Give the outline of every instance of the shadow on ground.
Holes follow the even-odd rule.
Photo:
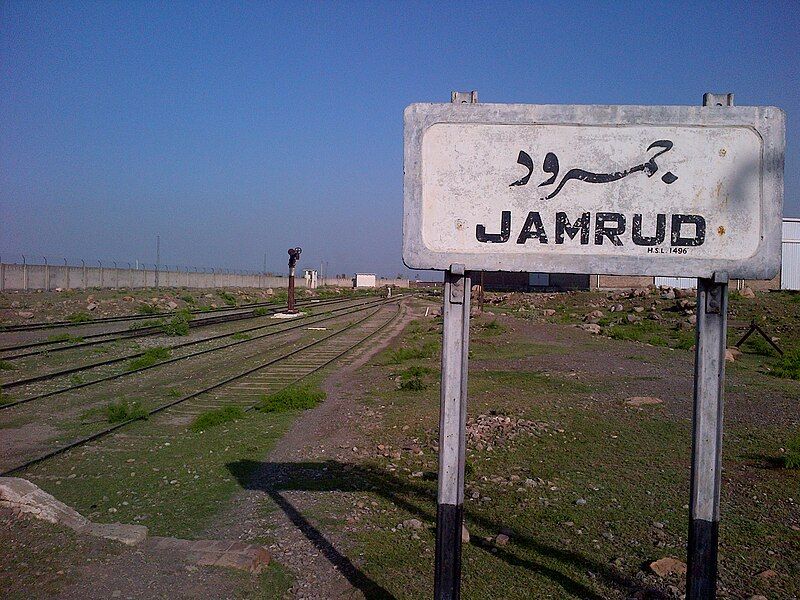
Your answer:
[[[436,507],[435,491],[428,485],[402,480],[391,474],[374,468],[335,461],[307,462],[259,462],[248,460],[240,460],[226,465],[244,489],[264,491],[346,579],[369,599],[393,599],[394,595],[370,578],[342,553],[281,494],[287,491],[313,491],[366,492],[378,494],[399,507],[429,522],[435,521]],[[607,584],[639,599],[665,599],[669,597],[659,590],[645,586],[609,565],[596,562],[577,553],[539,542],[525,532],[513,531],[513,543],[527,548],[540,555],[595,574]],[[602,596],[584,584],[557,570],[529,558],[517,556],[513,551],[495,546],[473,536],[471,545],[505,561],[510,565],[524,568],[557,584],[570,594],[584,599],[603,600]],[[466,520],[491,531],[500,530],[500,525],[480,516],[467,515]]]

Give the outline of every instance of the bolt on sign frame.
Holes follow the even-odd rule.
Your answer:
[[[411,104],[404,114],[404,216],[403,259],[408,268],[444,270],[444,307],[438,496],[434,594],[437,600],[459,599],[460,584],[471,272],[483,270],[696,277],[698,298],[687,595],[690,600],[713,599],[716,589],[724,373],[729,279],[772,279],[780,267],[786,115],[776,107],[733,107],[733,94],[704,94],[703,106],[601,106],[478,104],[476,92],[453,92],[450,104]]]

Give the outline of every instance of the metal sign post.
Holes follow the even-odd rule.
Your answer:
[[[687,600],[712,600],[716,595],[718,556],[718,529],[720,513],[721,459],[725,357],[727,336],[728,273],[715,273],[712,278],[699,278],[697,284],[697,311],[694,391],[690,518],[687,555]],[[703,105],[733,106],[733,94],[720,95],[704,94]]]
[[[463,508],[470,272],[485,271],[684,276],[698,278],[698,299],[687,599],[710,600],[716,591],[726,317],[729,279],[771,279],[780,268],[785,132],[785,113],[774,107],[733,107],[733,95],[704,95],[704,106],[599,106],[478,104],[476,93],[453,93],[450,104],[413,104],[405,110],[403,259],[408,268],[445,270],[435,587],[435,600],[456,600],[460,594],[461,531]]]
[[[470,315],[470,276],[464,272],[464,265],[454,265],[445,273],[444,286],[442,369],[439,441],[439,462],[434,597],[438,600],[457,600],[460,596],[460,584],[465,462],[468,348]]]
[[[436,600],[458,600],[460,595],[461,557],[466,439],[465,433],[466,421],[468,354],[470,315],[471,277],[465,272],[464,265],[454,264],[444,273],[443,312],[443,334],[439,437],[439,457],[434,596]],[[452,92],[451,102],[470,104],[477,103],[477,92],[464,93]]]

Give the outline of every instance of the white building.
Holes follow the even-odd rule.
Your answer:
[[[784,218],[782,232],[782,264],[780,280],[781,284],[781,289],[792,290],[800,290],[800,218]]]
[[[304,277],[306,284],[307,289],[316,289],[318,286],[318,274],[316,270],[308,269],[304,269]]]
[[[353,281],[355,288],[375,288],[377,283],[376,274],[362,273],[356,273]]]

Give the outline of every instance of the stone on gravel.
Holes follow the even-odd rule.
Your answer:
[[[575,503],[576,505],[581,506],[588,504],[587,503],[586,499],[580,498],[575,501]]]
[[[17,311],[17,316],[24,319],[30,319],[34,317],[34,313],[29,311]]]
[[[735,357],[733,353],[730,349],[726,349],[725,354],[725,361],[728,362],[735,362]]]
[[[146,539],[148,528],[140,525],[129,525],[117,523],[109,524],[98,524],[90,521],[72,508],[61,502],[29,481],[21,478],[7,477],[0,479],[0,506],[11,509],[15,514],[26,514],[38,519],[67,527],[77,532],[122,542],[129,545],[135,545]]]
[[[755,298],[755,294],[753,290],[749,287],[746,287],[739,292],[740,296],[747,298]]]
[[[641,320],[632,313],[630,313],[626,315],[626,319],[628,323],[635,323]]]
[[[407,529],[418,530],[422,529],[423,525],[421,521],[417,519],[409,519],[402,522],[402,528]]]
[[[13,477],[0,478],[0,506],[8,508],[17,514],[28,514],[35,518],[57,524],[63,525],[74,530],[79,530],[91,522],[73,509],[42,490],[37,486],[26,479]]]
[[[753,595],[748,598],[748,600],[768,600],[765,596],[761,595]]]
[[[683,562],[677,559],[670,557],[665,557],[650,563],[649,568],[659,577],[664,578],[670,575],[677,575],[682,576],[686,574],[687,570],[687,565]]]
[[[648,405],[654,405],[663,403],[663,400],[655,397],[631,397],[626,400],[625,403],[631,406],[638,407]]]
[[[602,330],[600,325],[591,323],[582,324],[578,327],[590,333],[595,335],[600,334]]]
[[[178,304],[176,302],[172,301],[169,301],[167,305],[170,309],[174,310],[178,308]]]
[[[546,309],[542,311],[543,316],[548,317],[554,316],[556,313],[557,312],[553,309]]]
[[[771,579],[777,576],[777,572],[771,569],[768,569],[758,574],[759,579]]]
[[[146,539],[148,531],[147,527],[140,525],[133,525],[117,523],[89,523],[79,531],[81,532],[111,540],[118,541],[130,546],[137,545]]]
[[[462,543],[467,544],[470,542],[470,534],[467,528],[464,524],[462,524],[461,535],[461,537]]]
[[[495,537],[494,541],[495,545],[502,547],[507,545],[510,539],[508,535],[506,534],[500,533]]]

